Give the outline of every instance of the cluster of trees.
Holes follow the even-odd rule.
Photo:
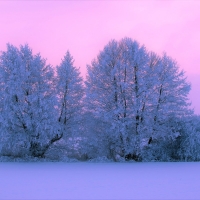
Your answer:
[[[169,57],[165,53],[161,56],[149,51],[143,46],[129,38],[124,38],[119,41],[111,40],[87,68],[88,72],[85,83],[81,77],[79,69],[75,67],[73,57],[67,52],[60,65],[55,68],[46,64],[46,60],[38,54],[34,55],[27,44],[18,48],[8,43],[6,51],[1,52],[0,59],[0,155],[15,157],[45,157],[58,160],[68,157],[84,160],[98,158],[105,158],[117,161],[129,160],[144,161],[153,161],[190,160],[195,161],[200,160],[200,117],[194,115],[187,98],[191,85],[187,82],[184,72],[180,70],[175,60]]]

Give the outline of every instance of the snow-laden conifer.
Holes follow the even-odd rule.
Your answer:
[[[80,136],[80,133],[82,128],[81,123],[82,123],[83,101],[84,90],[83,85],[83,81],[78,68],[74,66],[74,61],[69,51],[67,51],[59,66],[57,66],[56,88],[56,92],[58,100],[57,111],[58,109],[58,122],[65,142],[66,148],[70,149],[69,145],[67,148],[67,143],[69,143],[68,139],[72,140],[76,143],[78,141],[74,141],[74,140],[78,140],[78,136]],[[71,150],[76,147],[71,144]],[[70,142],[73,143],[72,141]]]

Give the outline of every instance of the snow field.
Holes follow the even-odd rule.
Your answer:
[[[199,173],[200,163],[90,163],[86,162],[74,163],[52,163],[49,162],[45,163],[0,163],[0,199],[200,199],[200,171]]]

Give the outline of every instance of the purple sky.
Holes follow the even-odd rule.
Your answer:
[[[143,1],[102,1],[97,1],[0,1],[0,50],[5,50],[8,42],[17,46],[28,43],[35,53],[41,52],[42,57],[47,58],[47,62],[55,66],[59,64],[68,49],[74,57],[76,66],[80,66],[82,73],[85,74],[86,64],[90,64],[91,61],[107,43],[111,39],[120,39],[124,37],[130,37],[145,45],[148,49],[160,54],[164,51],[170,56],[176,59],[179,64],[181,69],[185,70],[189,80],[192,85],[192,90],[190,96],[195,113],[200,114],[200,12],[200,1],[186,1],[182,0],[172,1],[153,1],[149,0]]]

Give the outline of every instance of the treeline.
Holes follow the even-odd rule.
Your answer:
[[[143,46],[129,38],[124,38],[119,41],[111,40],[87,68],[87,75],[85,83],[80,75],[79,69],[74,66],[74,60],[68,50],[60,65],[55,68],[46,64],[46,60],[42,58],[40,54],[33,55],[32,51],[27,44],[18,48],[10,44],[7,45],[7,50],[0,53],[0,156],[5,156],[13,158],[41,157],[56,160],[62,160],[66,158],[74,158],[79,160],[100,159],[110,159],[116,161],[132,160],[141,161],[200,161],[200,117],[195,115],[189,107],[188,94],[191,89],[184,72],[180,70],[176,61],[169,57],[165,53],[161,56],[149,51]]]

